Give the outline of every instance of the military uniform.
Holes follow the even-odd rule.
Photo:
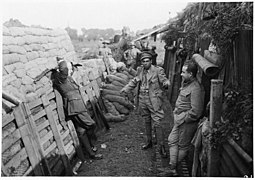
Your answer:
[[[68,76],[68,70],[67,65],[62,65],[64,67],[60,68],[59,72],[55,72],[53,76],[53,84],[55,88],[59,91],[62,96],[64,105],[64,108],[67,116],[69,116],[72,120],[76,128],[78,136],[82,136],[86,130],[87,129],[94,128],[95,124],[95,122],[90,116],[88,113],[79,90],[79,87],[73,79],[72,77]],[[61,63],[65,64],[66,62]]]
[[[203,103],[204,95],[203,88],[195,78],[187,82],[182,84],[180,92],[176,102],[176,106],[173,112],[174,116],[174,126],[168,138],[168,141],[170,153],[170,168],[172,169],[176,168],[177,163],[183,160],[187,153],[190,147],[192,139],[196,131],[198,122],[203,110]]]
[[[139,98],[138,103],[139,101],[139,106],[141,110],[141,114],[145,121],[145,125],[147,140],[150,143],[152,140],[152,121],[153,125],[156,131],[157,141],[162,147],[164,145],[164,141],[163,130],[161,126],[161,121],[164,117],[164,112],[162,107],[163,99],[163,92],[161,88],[163,83],[170,80],[167,79],[163,68],[151,65],[147,71],[144,67],[138,67],[136,77],[129,82],[123,89],[124,92],[128,92],[138,86],[137,91],[137,98]],[[141,60],[146,58],[146,53],[144,56],[142,53]],[[151,58],[151,55],[147,56]]]

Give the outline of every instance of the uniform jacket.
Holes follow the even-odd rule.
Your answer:
[[[68,76],[63,76],[60,72],[56,72],[54,75],[53,80],[54,87],[59,91],[62,96],[65,110],[69,116],[78,114],[82,112],[86,112],[87,110],[84,103],[81,95],[79,89],[79,87],[75,82],[72,77]]]
[[[155,111],[159,110],[161,108],[162,104],[163,96],[162,85],[165,81],[169,81],[166,77],[165,73],[163,68],[157,66],[151,65],[150,69],[148,71],[147,77],[149,88],[149,96],[153,107]],[[144,68],[142,67],[138,67],[136,77],[134,78],[124,87],[125,91],[129,92],[130,91],[136,87],[137,87],[137,99],[139,96],[139,92],[143,75]]]
[[[176,103],[174,111],[174,115],[179,115],[182,122],[181,123],[185,122],[189,123],[190,122],[194,122],[198,120],[202,114],[203,108],[204,96],[204,92],[203,88],[199,83],[196,78],[191,81],[186,83],[183,83],[178,97]]]

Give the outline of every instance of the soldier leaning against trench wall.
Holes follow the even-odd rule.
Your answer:
[[[75,51],[69,36],[65,30],[59,29],[38,28],[30,27],[9,27],[3,26],[2,58],[2,89],[6,92],[17,98],[23,102],[30,102],[40,97],[52,88],[52,83],[50,79],[45,76],[35,83],[34,79],[46,69],[54,69],[57,65],[56,57],[62,57],[68,61],[78,62]],[[83,86],[100,76],[105,70],[104,62],[100,59],[91,59],[79,63],[83,65],[79,70],[79,79]],[[12,106],[7,101],[6,104]],[[6,113],[4,109],[2,114]]]

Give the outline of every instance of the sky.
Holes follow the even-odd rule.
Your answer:
[[[29,26],[32,25],[40,25],[44,27],[55,28],[61,28],[70,27],[78,30],[79,34],[81,28],[87,28],[85,29],[96,28],[102,29],[111,28],[117,30],[121,30],[124,26],[128,26],[131,31],[135,31],[150,28],[156,25],[166,23],[170,17],[175,17],[177,12],[181,12],[186,6],[188,2],[181,0],[177,1],[165,0],[2,0],[1,3],[2,23],[7,22],[10,18],[17,19],[22,23]]]

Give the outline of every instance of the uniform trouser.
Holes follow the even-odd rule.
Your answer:
[[[191,146],[191,141],[196,131],[197,127],[197,122],[193,122],[189,123],[184,122],[183,124],[179,125],[177,125],[175,124],[168,138],[168,142],[170,155],[170,163],[169,161],[170,167],[171,169],[175,169],[178,161],[179,162],[183,160],[183,159],[187,154],[187,153]]]
[[[91,155],[94,153],[91,151],[91,147],[94,146],[95,136],[94,131],[96,126],[95,122],[90,116],[87,112],[82,112],[82,113],[71,116],[72,121],[74,124],[77,134],[77,135],[80,140],[80,141],[85,148],[89,155]]]
[[[71,118],[73,122],[78,136],[82,136],[84,133],[88,132],[93,131],[96,125],[95,122],[90,116],[87,112],[81,112],[81,113],[71,116]]]
[[[161,126],[161,121],[164,117],[164,112],[162,108],[158,109],[160,110],[155,111],[150,100],[150,99],[149,95],[141,95],[140,93],[139,98],[139,106],[141,110],[141,114],[144,119],[145,124],[145,128],[148,142],[152,141],[152,123],[153,121],[153,126],[156,130],[157,142],[162,145],[164,144],[164,135],[163,130]]]

